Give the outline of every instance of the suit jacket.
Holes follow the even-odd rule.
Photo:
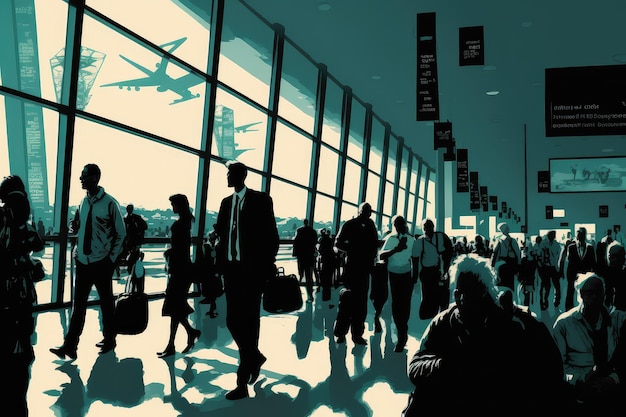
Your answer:
[[[594,250],[592,245],[586,243],[584,252],[582,258],[579,254],[577,244],[575,241],[566,247],[565,252],[568,262],[566,274],[569,281],[572,281],[576,279],[578,273],[594,271],[596,266],[596,259]]]
[[[241,262],[260,267],[266,267],[274,264],[279,246],[279,238],[273,208],[273,201],[267,193],[247,189],[240,211],[238,224],[239,232],[239,255]],[[217,261],[217,266],[223,266],[227,263],[230,231],[230,220],[232,205],[232,194],[222,200],[214,228],[219,238],[219,242],[216,249]]]

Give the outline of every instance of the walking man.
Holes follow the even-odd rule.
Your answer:
[[[227,308],[226,324],[239,350],[239,364],[237,372],[237,387],[226,394],[227,399],[236,400],[248,397],[247,384],[253,384],[258,378],[262,364],[266,361],[266,357],[259,351],[260,315],[261,296],[264,284],[276,274],[275,261],[279,246],[279,239],[271,197],[266,193],[246,188],[247,166],[237,161],[230,161],[226,163],[228,187],[234,188],[234,193],[224,198],[221,203],[216,223],[214,227],[219,239],[217,250],[217,264],[224,277],[224,286]]]
[[[372,210],[370,203],[364,202],[360,204],[358,216],[345,222],[341,227],[335,241],[335,248],[346,253],[346,260],[343,277],[345,288],[341,290],[338,312],[334,327],[334,334],[337,338],[337,343],[343,343],[348,330],[351,330],[353,343],[366,346],[367,342],[363,337],[367,312],[369,283],[370,277],[378,251],[378,235],[375,224],[371,218]]]
[[[318,239],[317,232],[309,224],[308,219],[303,219],[303,225],[296,230],[296,234],[293,243],[293,248],[292,255],[297,258],[298,271],[300,279],[305,278],[309,303],[313,301],[313,289],[314,269],[316,258],[317,241]]]
[[[117,201],[98,185],[101,177],[100,168],[95,164],[86,164],[83,169],[80,178],[81,186],[87,192],[80,204],[70,224],[70,233],[77,233],[77,242],[73,256],[76,258],[76,274],[72,312],[69,327],[63,345],[57,348],[53,348],[49,350],[63,360],[66,356],[76,360],[79,339],[84,327],[88,296],[94,285],[99,295],[103,329],[103,340],[96,344],[102,354],[113,350],[116,345],[116,332],[114,326],[114,300],[112,288],[112,276],[123,249],[123,244],[126,234],[125,226],[120,207]]]

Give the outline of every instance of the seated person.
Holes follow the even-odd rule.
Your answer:
[[[513,303],[510,291],[500,293],[495,284],[494,270],[488,265],[489,259],[472,254],[458,256],[451,268],[451,277],[455,302],[435,317],[428,326],[420,342],[420,347],[411,360],[408,369],[408,375],[415,388],[402,415],[406,417],[422,415],[423,410],[436,409],[445,410],[446,415],[469,415],[474,412],[480,415],[526,415],[536,410],[551,410],[563,401],[560,395],[564,392],[563,369],[558,350],[550,334],[550,330],[524,307],[519,307]]]
[[[553,326],[553,336],[561,354],[565,377],[582,409],[597,412],[603,412],[609,415],[626,404],[622,398],[624,393],[623,385],[626,380],[626,375],[624,371],[625,349],[621,341],[624,336],[624,323],[626,319],[626,312],[614,309],[609,310],[604,303],[605,287],[603,278],[592,272],[580,274],[575,283],[578,294],[579,305],[574,307],[558,316]]]

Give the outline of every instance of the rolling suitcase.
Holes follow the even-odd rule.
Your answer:
[[[124,292],[118,296],[115,306],[114,317],[115,329],[118,334],[132,335],[141,333],[147,328],[148,320],[148,299],[146,294],[138,288],[143,288],[143,285],[138,285],[138,279],[132,273],[128,278]]]
[[[300,309],[303,304],[303,300],[299,282],[295,274],[285,275],[283,266],[277,268],[276,276],[267,283],[263,293],[263,309],[269,313],[283,313],[292,312]]]

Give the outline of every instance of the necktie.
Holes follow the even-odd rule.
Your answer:
[[[83,246],[83,252],[86,256],[92,253],[91,245],[92,239],[92,207],[90,203],[85,224],[85,230]]]
[[[233,217],[230,241],[231,252],[232,256],[232,260],[235,261],[237,257],[237,235],[238,231],[237,229],[238,225],[239,205],[239,197],[240,196],[236,195],[235,203],[233,211]]]

